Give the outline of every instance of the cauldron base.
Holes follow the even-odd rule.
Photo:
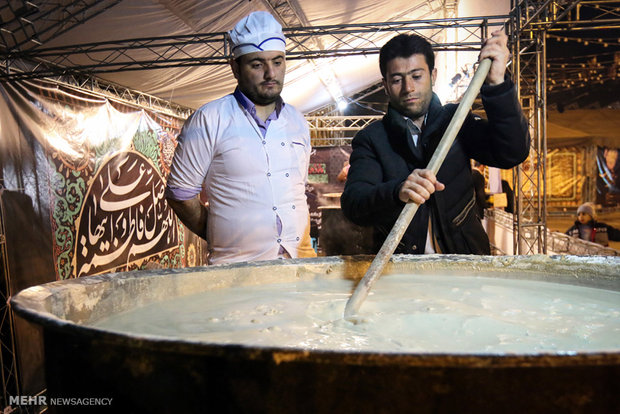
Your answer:
[[[281,362],[270,352],[253,351],[255,358],[247,358],[247,350],[231,348],[228,355],[204,355],[198,350],[151,350],[122,346],[111,346],[103,341],[74,338],[69,344],[66,336],[46,331],[46,354],[56,356],[49,361],[48,397],[112,397],[111,412],[144,413],[195,413],[213,412],[310,413],[471,413],[500,412],[504,413],[565,412],[620,413],[620,405],[615,381],[620,377],[620,366],[575,366],[493,367],[492,360],[487,367],[454,367],[449,356],[438,357],[448,366],[419,366],[395,365],[381,355],[374,356],[371,364],[316,356],[293,358],[289,355]],[[51,413],[68,413],[67,407],[50,406]]]

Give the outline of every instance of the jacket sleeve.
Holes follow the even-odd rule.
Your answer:
[[[353,149],[350,160],[350,167],[341,200],[343,215],[356,224],[366,226],[394,222],[393,215],[385,212],[395,209],[401,209],[404,204],[398,197],[400,186],[406,177],[383,182],[383,169],[374,146],[370,135],[367,130],[362,130],[355,137],[352,142]]]
[[[614,241],[620,241],[620,230],[615,228],[614,227],[610,225],[606,225],[607,229],[607,232],[609,240]]]
[[[467,131],[467,136],[463,143],[470,157],[486,165],[505,169],[514,167],[525,160],[529,154],[530,138],[528,125],[519,102],[514,84],[508,77],[503,84],[492,86],[484,85],[481,91],[482,99],[486,114],[487,120],[476,117],[468,117],[461,131]]]

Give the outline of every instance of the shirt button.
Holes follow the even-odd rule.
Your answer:
[[[296,237],[296,241],[299,241],[300,239],[300,237]]]
[[[412,245],[411,250],[412,248],[412,252],[413,251],[417,250],[417,246],[416,245]]]
[[[266,143],[265,139],[264,141],[263,139],[262,144],[265,145]]]
[[[281,239],[277,239],[277,242],[280,243],[281,243]]]
[[[292,209],[295,209],[297,207],[294,205],[293,204]]]
[[[285,146],[285,143],[283,142],[281,142],[281,146]]]
[[[270,177],[271,175],[270,171],[269,173],[268,171],[267,176]]]
[[[277,210],[277,207],[275,206],[271,208],[275,211]]]
[[[288,177],[289,177],[289,173],[286,173],[285,176]]]

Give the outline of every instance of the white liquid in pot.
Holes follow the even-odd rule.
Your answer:
[[[157,303],[111,316],[94,324],[100,328],[128,333],[224,344],[242,344],[250,346],[300,347],[306,349],[414,353],[519,354],[597,352],[617,351],[620,347],[620,292],[552,283],[495,278],[437,275],[400,275],[386,275],[376,282],[369,296],[360,308],[359,316],[362,322],[356,324],[343,319],[344,306],[354,287],[353,281],[337,279],[238,287],[210,291]]]

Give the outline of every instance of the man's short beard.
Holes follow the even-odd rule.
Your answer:
[[[417,119],[427,114],[428,108],[424,111],[413,112],[407,111],[407,113],[401,114],[413,120],[417,120]]]
[[[247,97],[255,104],[257,105],[264,106],[269,105],[277,101],[280,96],[280,94],[279,93],[274,96],[267,96],[255,94],[251,94],[251,95]]]
[[[421,108],[414,112],[405,107],[400,106],[399,102],[400,112],[405,116],[413,120],[420,118],[425,116],[428,111],[430,107],[430,103],[432,99],[432,95],[425,98],[424,102],[421,102]]]
[[[277,101],[280,97],[280,92],[275,93],[267,95],[258,93],[254,90],[246,92],[242,91],[253,103],[257,105],[264,106],[269,105]]]
[[[407,117],[413,120],[416,120],[420,118],[425,116],[428,111],[429,107],[429,105],[425,105],[423,109],[414,112],[412,111],[406,110],[406,108],[401,108],[402,114],[402,115]]]

